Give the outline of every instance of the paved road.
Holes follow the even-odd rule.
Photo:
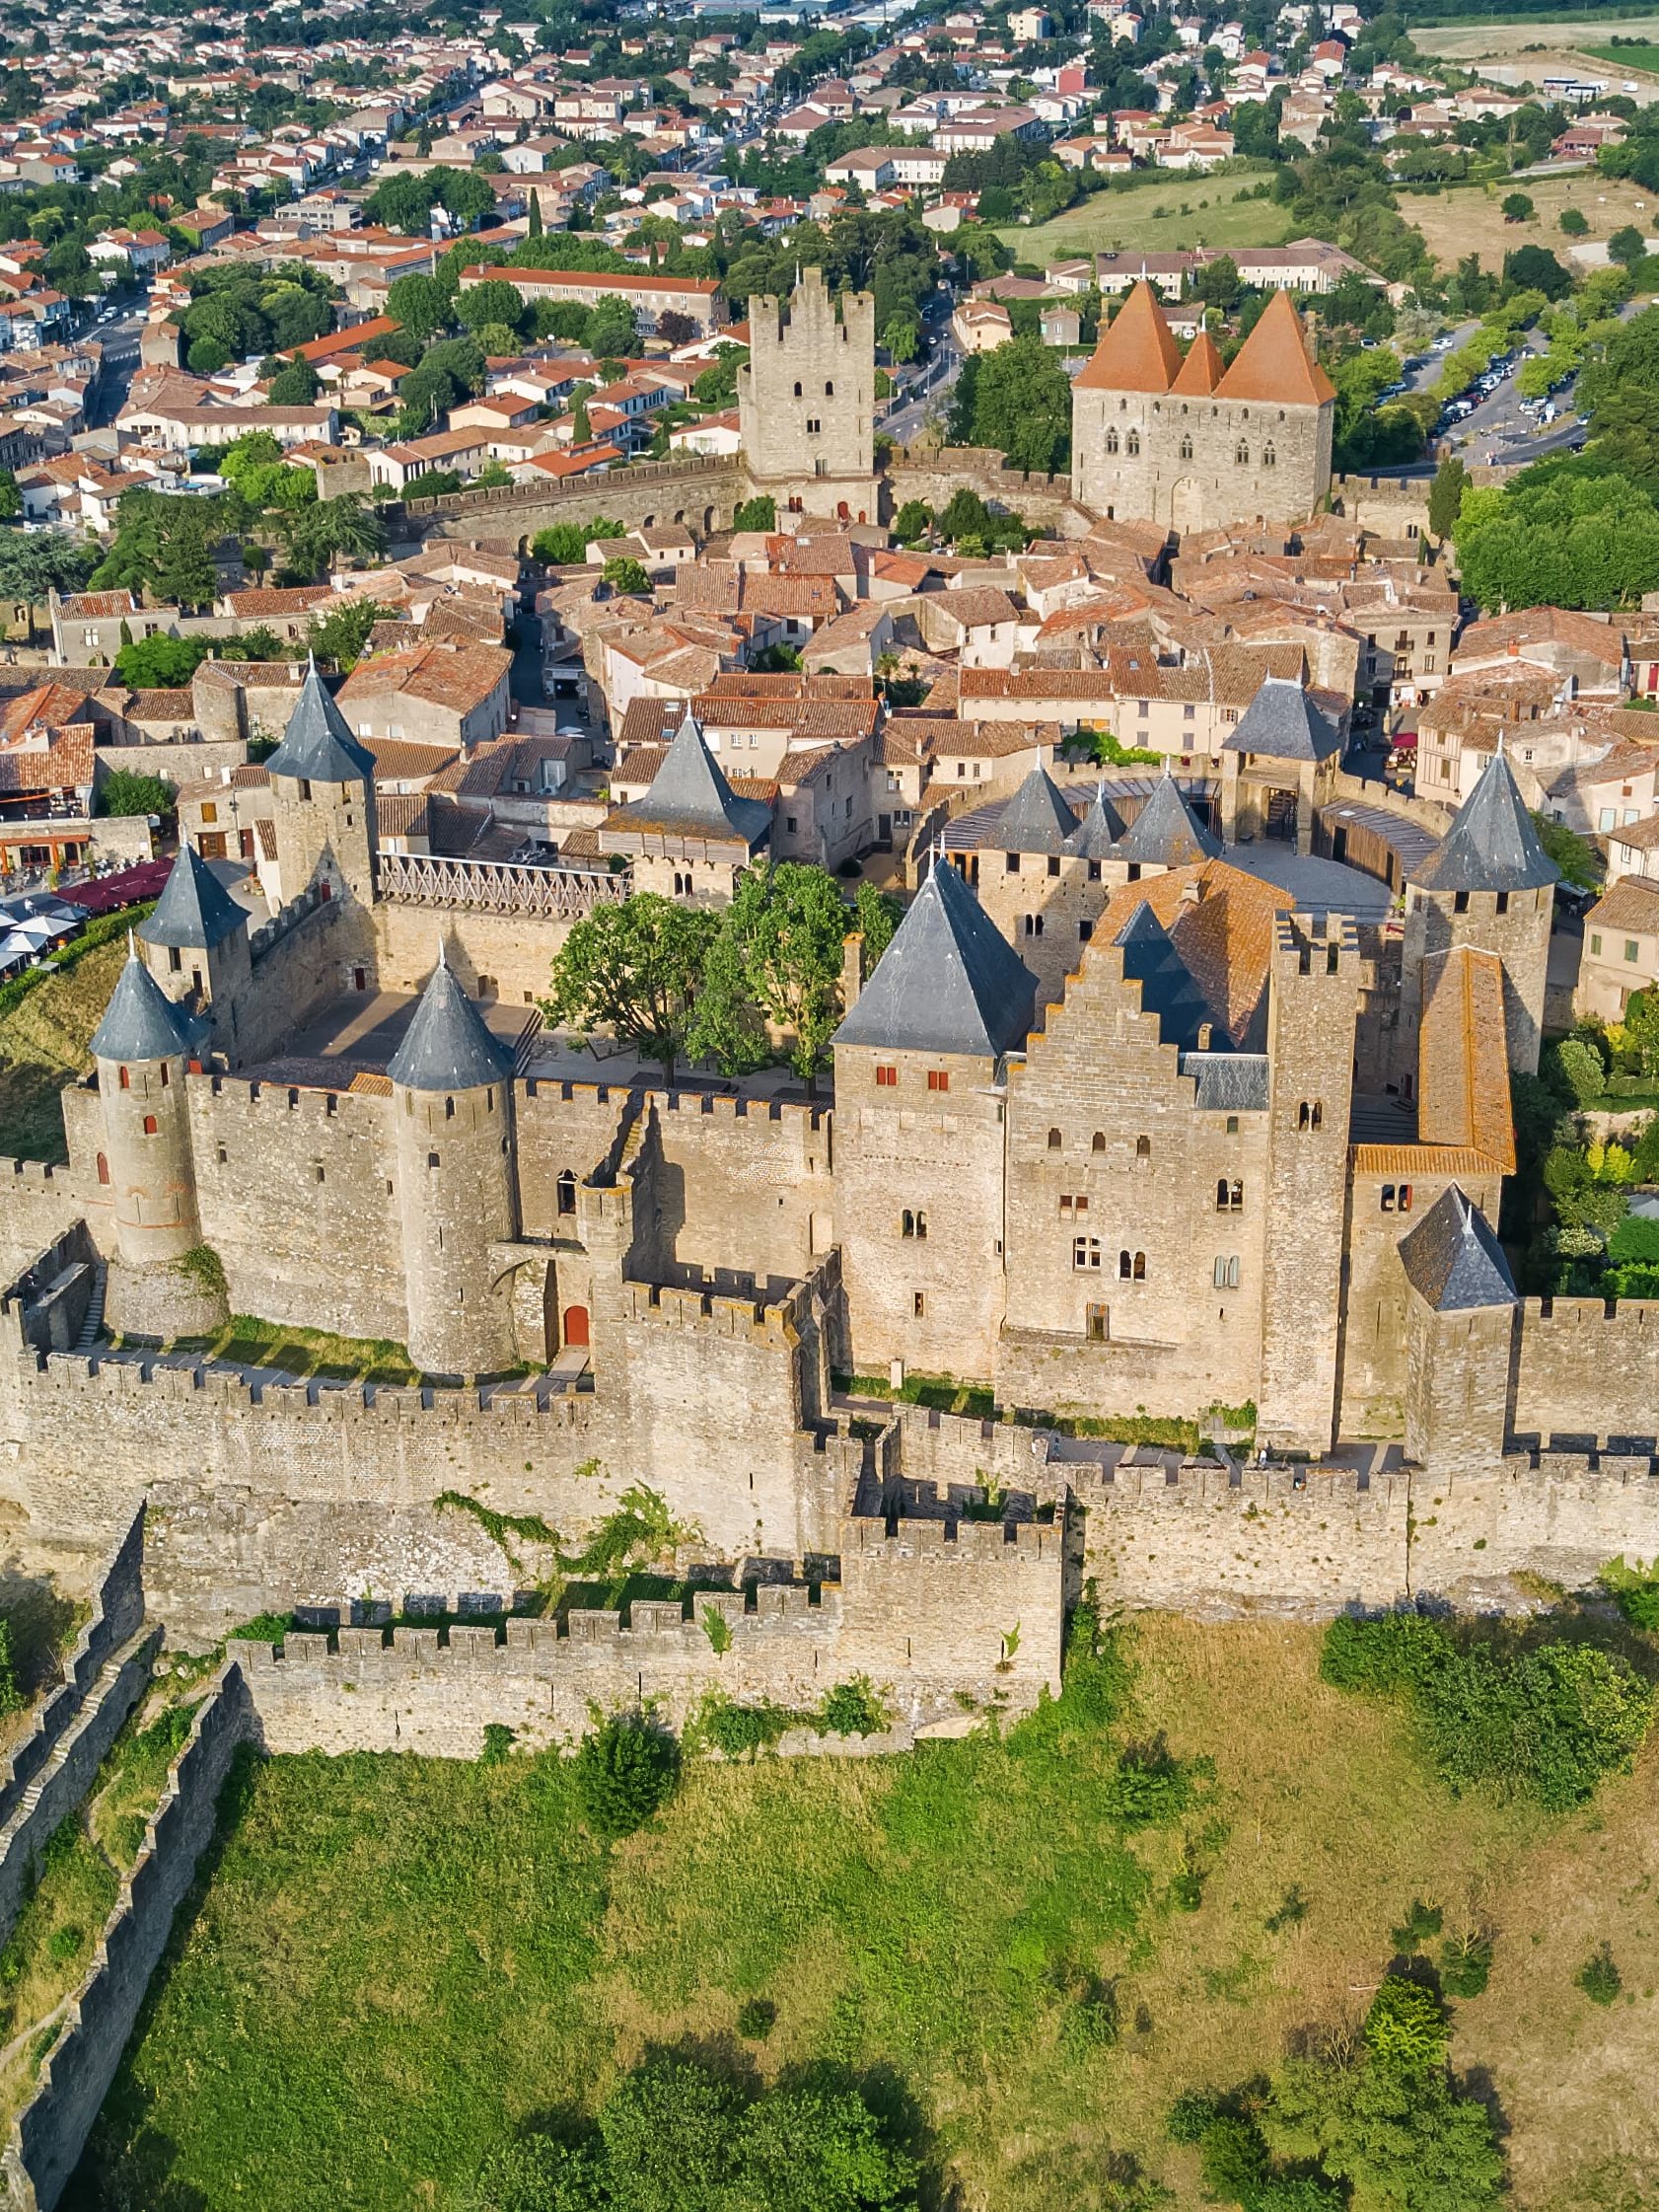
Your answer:
[[[139,361],[139,340],[145,320],[143,304],[124,310],[115,321],[103,325],[94,320],[80,334],[98,337],[104,345],[104,367],[98,392],[88,409],[88,426],[94,428],[108,426],[123,404]]]
[[[910,391],[914,394],[879,423],[880,430],[901,445],[907,444],[924,426],[935,409],[948,399],[961,369],[961,355],[949,332],[954,303],[947,294],[936,292],[929,298],[923,314],[924,331],[931,347],[930,357]]]

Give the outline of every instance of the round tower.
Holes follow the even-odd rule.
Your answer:
[[[512,1054],[489,1031],[447,964],[441,954],[409,1029],[388,1069],[393,1087],[410,1360],[427,1373],[472,1375],[508,1368],[518,1358],[506,1287],[497,1291],[490,1248],[514,1237],[516,1219],[512,1110]]]
[[[197,1050],[206,1026],[168,998],[129,942],[129,957],[91,1044],[98,1077],[103,1140],[97,1162],[98,1184],[110,1195],[115,1239],[105,1308],[111,1325],[131,1333],[168,1338],[207,1328],[226,1317],[225,1290],[210,1271],[182,1271],[173,1265],[202,1245],[185,1078],[188,1057]]]

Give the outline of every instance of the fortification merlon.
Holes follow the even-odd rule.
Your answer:
[[[43,1192],[67,1191],[70,1184],[70,1169],[64,1165],[19,1158],[0,1156],[0,1200],[19,1189]]]
[[[1065,1467],[1053,1459],[1053,1434],[1019,1424],[955,1415],[902,1401],[889,1409],[897,1437],[898,1472],[904,1477],[930,1478],[937,1483],[985,1486],[1032,1493],[1045,1503],[1053,1500],[1064,1485]]]
[[[1062,1562],[1064,1555],[1064,1526],[1059,1515],[1052,1522],[950,1521],[943,1518],[897,1518],[850,1516],[842,1530],[843,1557],[871,1563],[937,1559],[980,1566]]]
[[[188,1078],[190,1095],[223,1100],[228,1108],[239,1103],[252,1111],[262,1109],[323,1123],[335,1119],[342,1100],[349,1101],[348,1111],[372,1110],[384,1111],[388,1094],[373,1091],[352,1092],[348,1072],[340,1083],[331,1086],[313,1082],[282,1082],[256,1076],[240,1076],[217,1070],[206,1072],[192,1071]]]

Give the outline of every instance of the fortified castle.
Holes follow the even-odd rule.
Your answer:
[[[1299,316],[1287,293],[1275,291],[1229,367],[1206,332],[1200,332],[1183,357],[1152,285],[1136,283],[1073,386],[1072,483],[1079,504],[1114,519],[1152,519],[1186,534],[1243,521],[1286,522],[1302,519],[1316,510],[1331,486],[1334,388],[1309,352]]]

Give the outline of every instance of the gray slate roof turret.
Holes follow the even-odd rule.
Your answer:
[[[205,861],[186,844],[181,844],[163,891],[149,918],[139,925],[139,935],[149,944],[208,950],[250,923],[248,913],[226,891]]]
[[[317,669],[314,657],[280,744],[264,763],[269,774],[326,783],[374,782],[375,758],[358,743]]]
[[[90,1045],[95,1059],[116,1063],[152,1062],[189,1054],[207,1034],[208,1022],[191,1016],[184,1007],[170,999],[132,949]]]
[[[1118,842],[1114,856],[1141,864],[1154,864],[1173,868],[1222,856],[1222,843],[1201,826],[1187,803],[1173,774],[1167,774],[1159,779],[1133,823]]]
[[[1508,891],[1549,886],[1559,880],[1559,871],[1545,851],[1500,745],[1457,814],[1443,841],[1415,868],[1408,879],[1416,886],[1435,891]]]
[[[1448,1312],[1512,1305],[1518,1301],[1514,1282],[1500,1244],[1487,1222],[1459,1186],[1453,1183],[1399,1245],[1400,1258],[1411,1284],[1435,1311]]]
[[[834,1044],[993,1058],[1022,1042],[1033,1024],[1037,981],[986,915],[957,869],[939,855],[864,990],[836,1032]]]
[[[389,1078],[397,1087],[427,1092],[453,1092],[504,1081],[513,1070],[513,1053],[492,1034],[444,958],[441,946],[439,961],[423,993],[412,1021],[388,1068]]]

